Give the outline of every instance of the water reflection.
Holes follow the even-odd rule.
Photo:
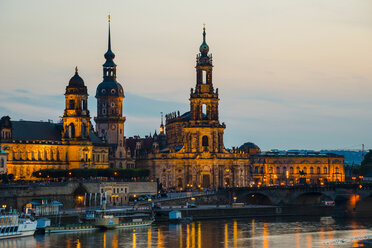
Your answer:
[[[122,229],[105,231],[83,232],[76,234],[56,234],[7,240],[0,241],[0,248],[21,247],[59,248],[64,247],[78,248],[87,247],[108,247],[159,248],[164,247],[197,248],[211,248],[224,247],[228,248],[245,247],[274,248],[307,247],[361,247],[358,239],[372,235],[372,221],[368,220],[362,221],[347,221],[325,222],[318,219],[303,220],[279,219],[238,219],[236,220],[216,220],[200,221],[187,224],[170,225],[162,224],[133,229]]]

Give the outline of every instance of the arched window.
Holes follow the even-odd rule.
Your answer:
[[[75,105],[75,104],[74,100],[69,100],[69,109],[74,109]]]
[[[3,158],[1,158],[1,168],[3,168],[5,163]]]
[[[202,104],[202,119],[207,119],[207,108],[206,104]]]
[[[209,143],[208,140],[208,136],[203,136],[202,139],[202,146],[204,147],[208,147]]]
[[[258,174],[259,167],[257,166],[256,165],[254,172],[256,174]]]
[[[299,175],[300,171],[300,167],[297,167],[296,169],[296,173],[298,173]]]
[[[304,167],[303,170],[304,173],[307,173],[307,167]]]
[[[314,172],[314,170],[312,166],[310,169],[310,174],[313,174]]]
[[[323,169],[323,173],[325,174],[329,173],[327,171],[327,167],[324,167]]]
[[[70,138],[74,138],[75,136],[75,128],[73,123],[71,123],[68,127],[68,137]]]
[[[335,170],[338,175],[339,172],[339,168],[337,167],[336,166]]]
[[[84,122],[82,125],[82,130],[81,131],[82,133],[81,134],[82,138],[84,138],[88,137],[87,126]]]
[[[290,174],[293,174],[294,172],[294,171],[293,167],[290,167]]]
[[[263,174],[264,172],[264,167],[260,167],[260,174]]]
[[[280,172],[280,167],[276,167],[276,173],[279,174]]]
[[[317,174],[320,174],[321,172],[320,167],[317,167]]]

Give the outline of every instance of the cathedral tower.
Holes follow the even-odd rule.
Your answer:
[[[83,140],[89,140],[90,126],[90,117],[87,104],[88,97],[87,88],[84,84],[83,80],[78,74],[78,70],[76,66],[75,70],[75,74],[70,80],[65,93],[65,108],[63,118],[63,139],[73,143],[74,141],[79,142]]]
[[[206,35],[205,28],[203,28],[203,42],[200,47],[200,52],[196,58],[196,84],[195,89],[191,89],[190,98],[190,116],[189,125],[185,128],[184,137],[185,148],[186,152],[204,152],[219,153],[224,152],[223,136],[225,125],[219,123],[218,104],[219,100],[218,95],[218,89],[214,90],[212,78],[212,70],[213,66],[212,61],[212,55],[208,54],[209,50],[209,47],[206,42]]]
[[[103,65],[103,81],[98,86],[96,91],[97,105],[97,117],[93,119],[96,121],[96,129],[98,136],[105,140],[110,146],[109,157],[110,163],[110,167],[115,168],[126,168],[126,151],[124,148],[124,127],[125,117],[123,117],[123,112],[122,107],[124,96],[123,88],[116,80],[116,65],[113,60],[115,58],[115,54],[111,50],[110,22],[109,18],[108,37],[108,49],[104,56],[106,61]]]

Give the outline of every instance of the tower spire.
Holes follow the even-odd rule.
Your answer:
[[[108,15],[108,51],[111,51],[111,42],[110,27],[111,17],[112,16]]]
[[[108,15],[108,49],[104,56],[106,60],[106,61],[103,65],[103,74],[104,80],[111,81],[116,81],[116,65],[114,62],[115,55],[111,50],[111,34],[110,29],[111,21],[111,17],[112,16]]]

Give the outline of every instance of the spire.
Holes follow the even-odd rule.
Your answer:
[[[209,51],[209,47],[206,42],[206,31],[205,24],[202,25],[204,25],[203,28],[203,43],[201,45],[199,50],[202,56],[207,56]]]
[[[163,117],[163,112],[161,112],[161,118],[160,133],[161,135],[164,134],[164,130]]]
[[[111,22],[111,17],[112,16],[108,15],[108,49],[104,56],[106,60],[106,61],[103,65],[103,74],[104,80],[109,81],[116,81],[116,65],[113,60],[115,58],[115,54],[111,51],[111,32],[110,28]]]
[[[111,42],[110,27],[110,20],[111,18],[109,14],[108,16],[108,51],[111,51]]]

